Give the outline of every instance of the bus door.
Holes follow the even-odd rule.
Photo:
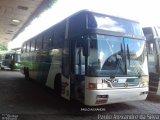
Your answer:
[[[82,39],[81,39],[78,37],[77,37],[73,39],[71,45],[71,95],[72,95],[71,97],[82,102],[84,102],[84,98],[85,82],[85,56],[83,56],[83,52]]]
[[[69,46],[69,39],[65,39],[64,42],[62,54],[62,71],[61,86],[61,96],[69,100],[70,100],[70,56],[69,51],[70,53]]]

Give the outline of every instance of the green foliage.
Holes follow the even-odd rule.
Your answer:
[[[7,50],[7,46],[2,44],[0,44],[0,51],[4,51]]]

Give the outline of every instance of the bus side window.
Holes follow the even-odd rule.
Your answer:
[[[21,53],[24,53],[24,43],[21,48]]]
[[[62,49],[64,42],[63,44],[64,40],[63,42],[64,38],[61,38],[57,32],[56,34],[52,35],[52,47],[55,49]]]
[[[31,51],[34,51],[35,49],[35,40],[32,40],[31,43]]]
[[[27,43],[25,43],[25,47],[24,48],[25,52],[27,52]]]
[[[28,42],[26,42],[26,50],[24,51],[28,52]]]
[[[38,38],[36,40],[36,50],[41,50],[42,48],[42,36],[38,36]]]
[[[26,51],[30,52],[31,50],[31,41],[28,41],[28,50]]]
[[[54,45],[54,40],[55,38],[54,31],[52,31],[51,36],[51,42],[50,40],[51,44],[50,42],[52,48]]]
[[[49,31],[49,34],[47,38],[48,42],[48,48],[54,47],[53,46],[53,42],[54,34],[52,30],[50,33]]]
[[[47,47],[47,43],[46,40],[47,42],[46,36],[48,35],[43,35],[42,38],[42,49],[46,49]]]
[[[47,49],[52,47],[52,37],[51,33],[47,34],[43,37],[43,49]]]

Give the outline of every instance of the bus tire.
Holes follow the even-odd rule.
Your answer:
[[[58,96],[60,97],[61,95],[61,75],[59,74],[57,74],[55,78],[54,87],[54,93]]]

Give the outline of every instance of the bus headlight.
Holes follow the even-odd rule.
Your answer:
[[[148,76],[144,76],[141,78],[140,87],[148,87],[149,85],[149,77]]]
[[[111,86],[107,83],[99,83],[101,84],[97,84],[97,89],[105,89]]]

